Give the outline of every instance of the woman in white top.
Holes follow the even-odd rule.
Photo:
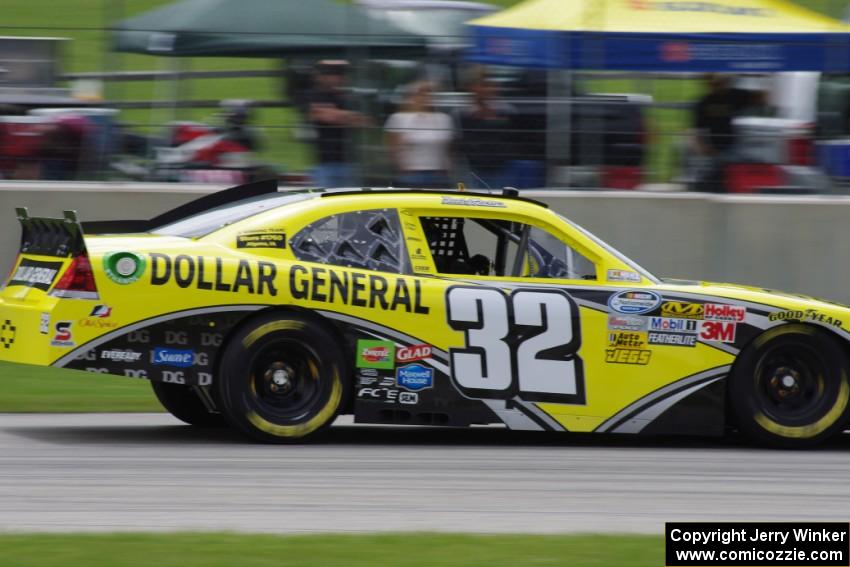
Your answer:
[[[413,85],[402,110],[391,115],[385,125],[386,141],[391,159],[398,173],[397,177],[399,185],[422,188],[445,188],[449,186],[450,146],[454,136],[452,118],[447,114],[433,111],[431,104],[431,85],[425,81]]]

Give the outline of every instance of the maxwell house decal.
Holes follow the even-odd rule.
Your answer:
[[[397,368],[396,379],[397,386],[412,391],[416,391],[433,388],[433,369],[417,363],[416,363]]]

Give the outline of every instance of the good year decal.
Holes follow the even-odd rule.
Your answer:
[[[581,344],[578,306],[570,295],[562,290],[516,289],[509,296],[493,288],[455,286],[448,289],[446,297],[448,323],[451,328],[464,333],[464,347],[450,349],[451,378],[459,391],[468,397],[486,399],[509,399],[519,395],[525,400],[579,404],[585,404],[585,388],[583,362],[577,354]]]

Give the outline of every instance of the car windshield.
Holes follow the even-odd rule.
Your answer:
[[[592,233],[574,222],[558,214],[559,218],[581,232],[602,248],[611,254],[638,273],[655,283],[660,283],[660,280],[648,271],[632,260],[597,237]]]
[[[207,235],[223,227],[271,209],[311,198],[316,195],[306,193],[282,194],[261,195],[214,208],[159,227],[152,230],[152,234],[190,238],[195,238]]]

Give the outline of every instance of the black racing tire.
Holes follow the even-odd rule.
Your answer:
[[[733,369],[729,384],[729,401],[731,418],[741,433],[757,444],[783,448],[800,448],[813,446],[844,429],[850,416],[850,367],[847,354],[839,341],[830,334],[809,325],[791,324],[773,328],[760,335],[740,355]]]
[[[222,412],[231,426],[256,440],[271,443],[297,442],[314,437],[333,422],[340,410],[347,403],[351,386],[340,338],[333,329],[314,317],[293,313],[272,312],[258,317],[237,330],[226,345],[221,360],[218,384]]]
[[[190,386],[156,381],[152,381],[151,386],[158,400],[168,412],[178,419],[190,425],[198,427],[222,427],[227,424],[221,414],[209,412],[197,393]]]

